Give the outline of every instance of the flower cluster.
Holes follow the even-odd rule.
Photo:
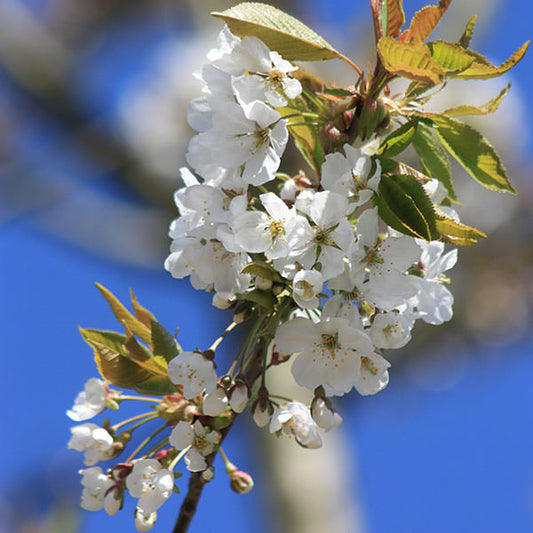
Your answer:
[[[398,74],[379,65],[377,80],[366,82],[360,71],[359,85],[344,90],[323,85],[251,35],[238,38],[225,27],[200,74],[204,94],[189,104],[188,123],[197,131],[187,150],[189,167],[180,169],[183,186],[174,194],[179,216],[170,226],[171,250],[164,267],[177,279],[188,277],[195,288],[213,293],[213,306],[233,310],[233,322],[211,346],[184,352],[175,339],[132,295],[133,316],[108,290],[99,287],[126,333],[82,329],[82,336],[93,349],[103,380],[90,379],[67,414],[76,423],[68,447],[84,453],[82,508],[115,514],[122,506],[126,492],[138,499],[134,519],[139,532],[153,527],[159,507],[175,492],[176,468],[182,459],[194,483],[206,483],[214,477],[213,458],[220,453],[233,490],[245,494],[253,488],[253,480],[229,461],[221,446],[236,417],[248,408],[256,424],[305,448],[321,448],[324,434],[342,422],[332,400],[355,389],[362,395],[374,395],[388,385],[390,364],[384,351],[406,347],[417,319],[436,326],[452,318],[453,297],[447,288],[449,271],[457,262],[457,250],[445,251],[445,243],[472,244],[484,234],[461,223],[451,205],[454,195],[452,182],[438,172],[427,175],[392,159],[413,141],[425,172],[435,163],[426,149],[437,146],[427,114],[412,116],[428,83],[410,85],[411,97],[393,101],[384,86]],[[290,363],[294,382],[313,393],[309,406],[288,397],[266,378],[270,367]],[[116,424],[87,422],[107,408],[115,410],[126,400],[150,403],[150,410]],[[245,341],[228,369],[221,369],[215,351],[228,334],[243,323],[248,330]],[[290,134],[312,170],[291,176],[279,171]],[[97,463],[119,458],[139,427],[158,422],[159,426],[126,458],[104,470]],[[440,116],[432,125],[445,137],[448,122]],[[143,396],[122,394],[110,385],[134,390]],[[382,139],[395,121],[403,125]],[[312,40],[305,53],[316,53]]]
[[[378,158],[345,142],[325,156],[318,178],[314,182],[301,174],[294,179],[277,172],[287,140],[287,120],[279,113],[302,93],[300,82],[291,76],[295,68],[255,37],[236,38],[226,29],[219,35],[219,46],[208,55],[210,62],[202,69],[205,96],[190,102],[189,123],[199,131],[189,145],[188,160],[199,178],[185,168],[180,170],[185,186],[174,195],[180,215],[171,225],[172,248],[164,266],[177,278],[189,276],[194,287],[214,292],[213,304],[226,309],[239,301],[254,301],[258,294],[285,303],[285,314],[278,311],[273,349],[288,355],[298,353],[291,369],[298,384],[327,396],[342,395],[354,387],[363,395],[374,394],[387,385],[389,364],[380,351],[404,346],[410,340],[412,327],[418,318],[435,325],[451,319],[453,298],[444,284],[448,281],[444,273],[456,262],[456,250],[444,254],[444,245],[400,234],[381,221],[370,200],[380,184],[382,169]],[[423,186],[437,206],[449,193],[434,179]]]

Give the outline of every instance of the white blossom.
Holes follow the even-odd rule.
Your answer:
[[[137,508],[134,513],[134,518],[136,529],[140,532],[145,532],[151,530],[155,524],[157,517],[157,512],[155,511],[151,513],[144,513],[141,509]]]
[[[82,477],[81,483],[83,487],[81,499],[81,507],[86,510],[93,511],[97,511],[103,508],[109,515],[113,515],[122,507],[122,498],[116,498],[116,490],[111,490],[116,483],[114,480],[104,473],[100,467],[90,467],[92,468],[78,470]]]
[[[202,404],[202,411],[204,415],[215,417],[225,412],[228,406],[228,399],[225,392],[223,388],[218,387],[212,392],[206,393],[203,399]]]
[[[387,386],[389,380],[388,369],[390,367],[390,363],[377,353],[373,352],[360,358],[360,370],[358,379],[355,385],[356,390],[362,395],[373,395],[380,391]]]
[[[342,395],[350,391],[358,381],[361,369],[361,358],[374,352],[371,341],[365,333],[351,327],[346,319],[334,317],[324,317],[317,323],[304,318],[294,318],[278,327],[275,337],[275,343],[278,348],[288,353],[299,353],[292,366],[292,372],[295,379],[298,384],[312,390],[322,385],[328,395]]]
[[[408,343],[411,337],[411,328],[412,324],[408,321],[406,317],[397,312],[390,312],[375,315],[369,333],[371,339],[373,343],[377,348],[388,349],[394,349],[403,347]]]
[[[228,169],[233,169],[243,166],[242,178],[247,184],[260,185],[273,179],[280,164],[280,159],[288,139],[288,131],[285,122],[277,111],[260,101],[253,101],[246,111],[236,102],[222,102],[213,115],[213,128],[196,136],[191,140],[187,156],[188,162],[195,168],[216,164]]]
[[[266,193],[259,196],[266,212],[258,211],[248,211],[238,215],[232,223],[235,243],[248,253],[264,253],[267,259],[275,259],[288,256],[290,250],[304,245],[301,228],[306,222],[304,218],[296,213],[296,209],[289,209],[285,203],[274,193]]]
[[[231,392],[229,400],[230,407],[237,413],[241,413],[245,409],[249,399],[249,392],[248,388],[245,384],[241,383],[236,385]]]
[[[106,406],[105,404],[107,396],[107,386],[102,380],[95,378],[91,378],[86,383],[83,390],[76,397],[73,407],[66,413],[68,417],[77,422],[90,419],[103,411]]]
[[[318,294],[322,291],[323,282],[323,278],[321,273],[315,270],[300,270],[295,274],[293,281],[293,298],[300,307],[306,309],[316,309],[319,304]]]
[[[311,416],[318,426],[326,431],[328,431],[335,426],[335,418],[334,413],[327,405],[323,398],[316,398],[313,402],[311,408]]]
[[[275,410],[272,416],[269,429],[271,433],[280,431],[284,434],[294,436],[295,439],[302,447],[315,449],[322,447],[322,442],[318,431],[318,427],[312,417],[308,407],[299,402],[290,402]]]
[[[300,227],[302,245],[292,250],[288,257],[284,259],[274,260],[274,266],[284,276],[292,279],[296,273],[294,267],[295,261],[308,270],[314,269],[319,270],[325,281],[331,279],[344,271],[344,259],[354,240],[354,233],[351,225],[346,216],[350,212],[351,208],[346,198],[330,191],[322,191],[317,193],[305,195],[306,200],[299,201],[303,194],[302,192],[298,197],[295,204],[296,210],[305,209],[314,224],[312,228],[308,223]]]
[[[205,470],[208,466],[204,458],[214,452],[221,436],[218,432],[205,427],[197,420],[193,425],[181,420],[173,429],[169,438],[169,443],[178,450],[182,450],[191,447],[184,458],[187,469],[192,472],[197,472]]]
[[[419,265],[422,269],[422,278],[413,275],[409,277],[417,290],[417,294],[409,303],[416,308],[415,316],[421,318],[426,322],[435,325],[439,325],[446,321],[450,320],[453,315],[453,296],[444,284],[450,281],[444,273],[455,265],[457,260],[457,248],[443,255],[445,244],[435,241],[428,243],[420,240],[418,243],[422,250]]]
[[[270,422],[272,413],[272,409],[268,403],[262,404],[258,400],[253,407],[252,411],[252,415],[253,419],[257,426],[261,428],[266,426]]]
[[[84,452],[84,464],[91,467],[100,461],[104,461],[112,457],[113,451],[113,438],[104,428],[92,423],[85,423],[80,425],[71,427],[70,429],[72,436],[68,444],[68,449],[73,449],[77,451]]]
[[[168,374],[172,382],[183,387],[183,396],[187,399],[192,399],[201,394],[204,390],[208,392],[214,392],[217,386],[217,377],[213,362],[208,360],[201,353],[184,351],[169,362],[168,369]]]
[[[339,152],[335,152],[327,155],[323,164],[322,169],[321,183],[323,188],[345,196],[356,206],[360,206],[369,201],[379,184],[381,173],[381,168],[379,163],[376,159],[374,172],[371,176],[372,160],[361,150],[346,143],[343,148],[345,155]]]
[[[132,471],[126,478],[126,486],[132,496],[139,499],[137,503],[137,509],[146,516],[156,511],[172,495],[174,484],[174,477],[172,472],[165,468],[155,459],[142,459],[134,463]]]

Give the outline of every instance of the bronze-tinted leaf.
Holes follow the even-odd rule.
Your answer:
[[[475,26],[477,15],[473,15],[469,20],[461,37],[457,43],[464,48],[468,48],[470,44]]]
[[[464,105],[448,109],[442,112],[443,115],[454,117],[454,116],[475,115],[482,115],[494,113],[498,108],[501,102],[508,92],[511,86],[510,81],[505,88],[495,97],[485,104],[478,107],[471,105]]]
[[[417,43],[422,43],[428,38],[437,26],[448,7],[451,3],[451,0],[441,0],[437,6],[425,6],[414,15],[409,30],[403,38],[410,42]]]
[[[397,41],[389,37],[383,37],[378,44],[378,52],[382,63],[386,70],[393,74],[421,83],[435,85],[443,81],[444,75],[444,71],[440,65],[432,59],[430,51],[428,47],[422,43],[414,44]]]
[[[475,59],[470,66],[461,72],[453,73],[448,76],[461,79],[488,79],[498,77],[505,73],[515,66],[524,56],[529,45],[529,40],[517,50],[511,55],[507,61],[498,66],[491,64],[485,57],[478,53],[471,50],[466,51]]]
[[[128,326],[132,332],[149,345],[151,341],[151,335],[150,331],[143,323],[130,313],[116,297],[107,289],[96,282],[96,285],[108,303],[117,319],[120,323]]]
[[[248,36],[254,36],[262,40],[271,50],[275,50],[288,60],[300,60],[309,61],[344,57],[319,35],[295,18],[270,5],[256,2],[244,2],[222,12],[214,12],[210,15],[223,19],[233,34],[241,37]]]

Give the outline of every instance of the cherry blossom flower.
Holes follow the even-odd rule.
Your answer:
[[[295,274],[293,281],[293,298],[300,307],[306,309],[316,309],[319,304],[318,294],[322,291],[323,282],[323,278],[321,273],[315,270],[300,270]]]
[[[356,390],[362,395],[373,395],[380,391],[387,386],[389,379],[388,370],[390,363],[377,353],[373,352],[360,358],[360,369],[357,381],[355,385]]]
[[[197,472],[205,470],[207,465],[204,458],[214,452],[221,436],[218,432],[205,427],[198,420],[193,424],[181,421],[175,426],[170,435],[169,440],[170,444],[177,449],[180,450],[190,447],[184,459],[187,469],[192,472]]]
[[[271,419],[269,429],[271,433],[280,432],[286,435],[293,436],[298,444],[305,448],[310,448],[314,449],[322,447],[322,441],[318,431],[318,427],[312,417],[308,407],[299,402],[290,402],[275,410]]]
[[[113,438],[104,428],[92,423],[87,423],[76,426],[70,428],[72,436],[67,446],[69,449],[73,449],[77,451],[84,452],[84,464],[87,466],[94,466],[97,462],[109,459],[113,453]]]
[[[292,366],[292,372],[295,379],[298,384],[312,390],[319,386],[324,386],[327,395],[342,395],[350,391],[358,381],[361,370],[361,357],[368,356],[373,352],[373,345],[365,333],[351,327],[346,319],[334,317],[324,317],[319,323],[303,318],[294,318],[278,327],[275,337],[275,343],[278,348],[288,353],[299,353]]]
[[[345,156],[340,152],[335,152],[327,155],[322,166],[321,183],[323,188],[345,196],[356,206],[360,206],[369,201],[372,195],[377,189],[380,180],[381,172],[380,163],[376,161],[375,166],[375,170],[371,176],[372,160],[361,150],[346,144],[343,147]]]
[[[388,349],[393,349],[400,348],[406,345],[411,338],[411,332],[412,323],[409,322],[406,317],[399,313],[390,312],[390,313],[377,314],[374,318],[369,333],[373,343],[377,348]]]
[[[204,415],[215,417],[225,412],[228,406],[228,399],[226,394],[223,388],[218,387],[212,392],[206,393],[203,399],[202,406],[202,411]]]
[[[155,459],[142,459],[134,463],[132,471],[126,478],[126,486],[132,496],[139,499],[137,503],[137,508],[144,516],[149,515],[157,510],[172,495],[174,484],[174,475],[167,469],[162,467],[161,463]]]
[[[217,377],[213,362],[208,360],[201,353],[185,351],[173,358],[169,363],[167,372],[172,382],[183,387],[183,396],[187,399],[192,399],[201,394],[204,390],[208,392],[214,392],[217,386]]]
[[[81,507],[86,510],[93,511],[97,511],[103,509],[110,515],[114,515],[122,506],[122,497],[117,497],[117,491],[112,489],[117,483],[107,475],[103,473],[101,467],[91,467],[91,468],[79,470],[82,477],[81,483],[83,487],[81,502]]]
[[[68,410],[66,414],[73,420],[77,422],[90,419],[103,411],[106,407],[107,389],[105,382],[96,378],[91,378],[86,383],[83,391],[78,394],[73,405],[72,409]]]

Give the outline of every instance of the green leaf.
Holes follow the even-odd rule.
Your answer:
[[[264,263],[256,261],[247,264],[242,268],[241,273],[248,274],[256,276],[273,281],[280,282],[284,281],[278,272],[269,264]]]
[[[447,75],[464,71],[474,62],[474,58],[469,51],[456,44],[444,41],[436,41],[427,44],[430,50],[432,58],[440,65]]]
[[[517,50],[507,60],[499,66],[492,65],[485,57],[478,53],[471,50],[466,50],[473,58],[474,60],[470,66],[463,71],[449,74],[450,77],[462,79],[488,79],[500,76],[508,71],[518,63],[524,56],[529,45],[529,40]]]
[[[124,347],[129,358],[153,375],[159,375],[166,376],[168,366],[165,361],[163,366],[153,355],[148,349],[138,342],[136,338],[132,335],[130,330],[126,328],[126,340],[124,344]]]
[[[373,204],[378,210],[379,217],[390,227],[404,234],[417,238],[421,237],[409,228],[409,226],[402,222],[388,206],[384,199],[377,194],[373,194],[372,199]]]
[[[168,377],[158,375],[156,376],[152,376],[135,386],[134,388],[138,393],[159,396],[174,394],[176,393],[176,385],[172,383]]]
[[[262,307],[268,310],[273,310],[276,302],[276,300],[272,292],[273,291],[267,291],[255,289],[250,292],[245,293],[241,295],[242,298],[248,301],[256,303]]]
[[[142,324],[149,328],[151,327],[151,321],[156,321],[155,316],[148,310],[141,305],[138,301],[132,289],[130,287],[130,296],[133,310],[136,317]]]
[[[123,353],[124,347],[116,345],[116,341],[119,334],[95,330],[79,329],[84,339],[92,348],[94,353],[96,366],[103,379],[116,386],[129,389],[134,389],[139,384],[145,381],[153,375],[129,359]],[[125,336],[120,336],[122,337],[125,342]],[[95,340],[99,338],[102,342]]]
[[[449,108],[440,114],[450,116],[479,115],[491,114],[495,112],[498,108],[501,102],[508,92],[511,86],[510,81],[505,88],[495,97],[485,104],[479,107],[468,105],[464,105],[453,108]]]
[[[436,126],[435,130],[440,140],[449,152],[473,178],[487,188],[502,192],[517,193],[510,183],[500,159],[494,147],[476,130],[469,125],[443,115],[428,115],[433,121]]]
[[[457,43],[464,48],[468,48],[470,44],[475,26],[477,15],[473,15],[469,20],[461,37]]]
[[[212,16],[223,19],[228,26],[232,33],[240,37],[249,36],[254,36],[260,39],[272,50],[276,51],[289,61],[296,60],[309,61],[344,57],[320,36],[297,19],[270,5],[254,2],[244,2],[222,12],[212,12]]]
[[[374,27],[376,38],[376,43],[382,36],[389,36],[395,38],[399,36],[401,28],[405,22],[405,17],[402,6],[402,0],[371,0],[371,6],[374,23]]]
[[[437,6],[426,6],[417,12],[415,14],[411,22],[410,27],[404,38],[409,42],[417,43],[421,43],[425,41],[435,29],[451,2],[451,0],[441,0]]]
[[[334,87],[326,87],[323,92],[326,94],[343,98],[347,98],[355,96],[354,95],[353,91],[348,90],[346,89]]]
[[[389,223],[386,217],[390,218],[390,213],[401,222],[401,228],[393,226],[400,231],[409,235],[419,237],[428,241],[437,239],[439,235],[436,227],[435,212],[432,204],[423,187],[414,177],[406,175],[395,175],[391,176],[382,176],[378,190],[379,194],[387,209],[380,208],[379,199],[377,203],[380,216],[384,213],[384,221]]]
[[[467,246],[476,244],[480,238],[486,238],[486,235],[478,229],[468,226],[451,218],[441,211],[437,209],[436,212],[436,223],[437,229],[441,235],[441,240],[457,245]]]
[[[114,295],[107,289],[96,282],[96,285],[108,303],[115,316],[120,323],[129,327],[132,332],[148,344],[150,344],[151,338],[150,330],[140,321],[128,311]]]
[[[88,343],[91,341],[101,344],[125,356],[126,356],[124,345],[126,339],[125,335],[114,331],[102,330],[87,328],[78,328],[84,340]]]
[[[380,161],[382,173],[391,173],[397,169],[399,164],[395,161],[387,157],[381,156],[378,155],[379,163]]]
[[[457,200],[453,184],[449,159],[446,151],[435,136],[432,128],[421,122],[416,125],[416,131],[413,140],[413,145],[423,167],[427,172],[431,178],[439,180],[447,190],[449,198],[455,201]]]
[[[383,140],[379,148],[379,154],[388,157],[394,157],[406,149],[412,141],[418,119],[415,118],[399,127]]]
[[[440,65],[432,59],[430,51],[428,47],[422,43],[414,44],[397,41],[389,37],[383,37],[378,43],[378,52],[384,67],[391,73],[418,82],[435,85],[443,81],[444,71]]]
[[[181,346],[177,342],[168,330],[156,321],[152,321],[151,327],[152,333],[152,342],[154,355],[163,357],[167,363],[182,352]]]

